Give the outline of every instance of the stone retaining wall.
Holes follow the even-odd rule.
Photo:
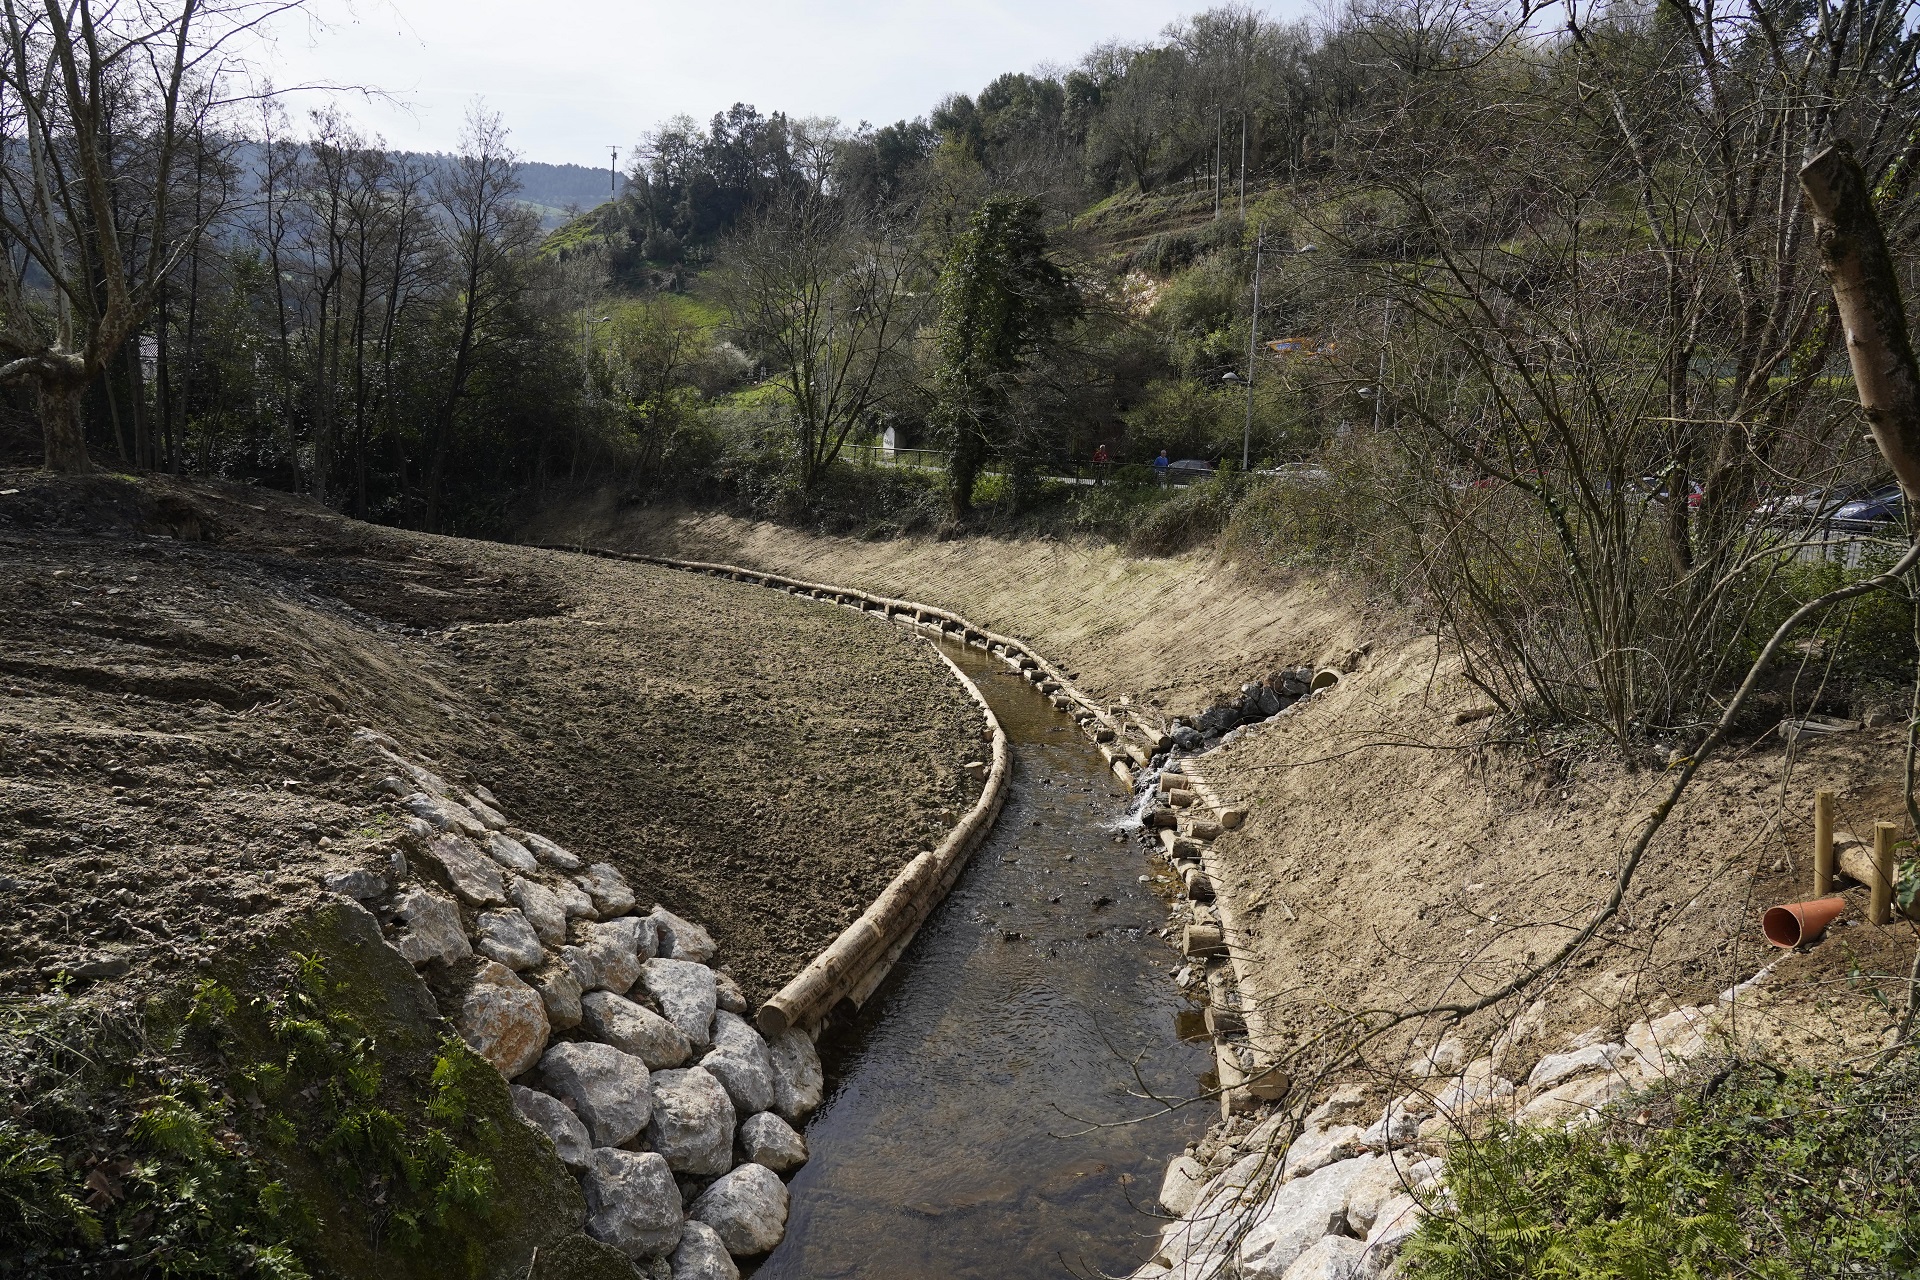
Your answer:
[[[658,905],[641,916],[631,887],[611,864],[587,864],[551,839],[516,826],[484,787],[456,788],[383,734],[363,728],[355,737],[392,771],[376,785],[399,813],[404,833],[380,865],[330,868],[321,883],[372,914],[386,941],[441,991],[441,1010],[464,1041],[507,1079],[521,1117],[551,1138],[560,1161],[579,1178],[585,1201],[584,1231],[628,1255],[653,1280],[738,1280],[734,1258],[761,1255],[776,1246],[787,1227],[788,1197],[782,1177],[808,1158],[799,1128],[821,1100],[824,1081],[812,1040],[800,1029],[765,1038],[748,1022],[745,994],[718,959],[708,931]]]

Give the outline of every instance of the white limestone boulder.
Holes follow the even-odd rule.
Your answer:
[[[740,1166],[715,1181],[696,1199],[687,1216],[712,1227],[732,1257],[750,1257],[773,1250],[784,1234],[788,1210],[788,1192],[778,1175],[764,1166],[751,1163]]]
[[[679,1028],[696,1049],[711,1043],[712,1024],[717,1007],[717,992],[712,971],[702,964],[682,960],[653,958],[640,965],[639,981],[666,1018]]]
[[[656,1257],[671,1254],[682,1240],[684,1218],[680,1194],[666,1161],[656,1152],[637,1153],[606,1147],[596,1147],[581,1180],[588,1211],[586,1230],[591,1237],[613,1246],[631,1258]]]
[[[421,842],[422,858],[441,870],[454,892],[465,901],[478,906],[505,904],[505,884],[500,867],[482,854],[474,843],[462,835],[444,832],[435,834]]]
[[[475,950],[514,971],[538,968],[546,960],[546,954],[538,936],[525,915],[517,909],[507,908],[482,912],[476,920]]]
[[[678,1027],[657,1013],[624,997],[604,991],[593,991],[581,997],[582,1023],[593,1037],[641,1058],[652,1072],[684,1066],[691,1053],[691,1045]]]
[[[707,964],[718,951],[715,942],[706,930],[656,904],[648,915],[659,928],[660,942],[658,953],[661,957]]]
[[[644,1129],[651,1117],[652,1101],[650,1074],[643,1061],[612,1046],[591,1042],[570,1042],[553,1045],[539,1061],[539,1075],[543,1090],[567,1103],[586,1126],[595,1147],[616,1146],[627,1142]]]
[[[1284,1280],[1356,1280],[1361,1274],[1362,1260],[1366,1247],[1363,1241],[1345,1236],[1329,1235],[1312,1245],[1291,1264],[1284,1274]]]
[[[773,1070],[774,1101],[772,1110],[791,1123],[798,1125],[820,1105],[824,1091],[824,1077],[815,1044],[804,1032],[795,1027],[767,1042]]]
[[[1163,1177],[1158,1197],[1159,1203],[1169,1212],[1177,1216],[1184,1216],[1194,1206],[1207,1179],[1204,1167],[1195,1158],[1183,1154],[1170,1161]]]
[[[736,1014],[718,1009],[713,1016],[713,1047],[701,1061],[702,1065],[722,1083],[740,1115],[769,1111],[774,1102],[773,1069],[771,1056],[766,1043],[756,1030]]]
[[[471,957],[472,950],[463,927],[458,907],[452,899],[435,890],[417,886],[403,891],[394,904],[394,913],[404,926],[394,945],[401,955],[417,966],[433,961],[450,964]]]
[[[700,1066],[681,1070],[666,1070],[652,1073],[652,1113],[645,1131],[647,1146],[662,1154],[676,1173],[713,1175],[725,1173],[733,1164],[732,1155],[736,1113],[720,1082]]]
[[[523,876],[530,876],[539,873],[539,864],[530,851],[518,841],[499,831],[495,830],[489,832],[482,846],[487,854],[499,864]]]
[[[576,883],[591,896],[596,912],[604,918],[623,915],[632,909],[635,901],[633,891],[619,871],[609,863],[594,863],[576,876]]]
[[[577,1116],[555,1097],[516,1084],[510,1090],[517,1113],[529,1124],[544,1134],[552,1141],[559,1159],[570,1168],[584,1168],[589,1164],[593,1148],[589,1134]]]
[[[682,1238],[670,1260],[671,1280],[739,1280],[739,1271],[717,1233],[703,1222],[689,1220],[685,1223]]]
[[[1296,1260],[1317,1242],[1330,1235],[1344,1234],[1349,1195],[1355,1184],[1371,1171],[1371,1160],[1355,1159],[1329,1165],[1307,1176],[1287,1182],[1272,1193],[1253,1215],[1251,1228],[1239,1242],[1238,1257],[1246,1280],[1281,1280]]]
[[[773,1112],[763,1112],[748,1116],[738,1127],[737,1148],[742,1162],[761,1164],[777,1173],[785,1173],[805,1163],[808,1156],[803,1136]]]
[[[522,831],[519,837],[520,842],[532,852],[542,862],[560,871],[571,872],[580,870],[583,864],[580,858],[548,838],[534,833]]]
[[[554,1031],[571,1030],[582,1022],[582,989],[572,971],[562,963],[550,962],[537,971],[523,976],[540,996],[547,1010],[550,1026]]]
[[[540,996],[508,968],[494,961],[483,961],[464,997],[454,1024],[462,1038],[509,1080],[530,1069],[543,1056],[551,1028]]]
[[[567,917],[560,899],[550,889],[536,881],[519,876],[508,877],[506,891],[508,899],[527,919],[542,943],[555,946],[566,941]]]

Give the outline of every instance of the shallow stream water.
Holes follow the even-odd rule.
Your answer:
[[[1166,1161],[1205,1130],[1212,1109],[1199,1104],[1137,1124],[1104,1127],[1157,1109],[1129,1093],[1190,1096],[1212,1064],[1204,1047],[1177,1039],[1175,1018],[1186,1006],[1167,975],[1179,958],[1158,935],[1168,906],[1141,877],[1152,870],[1144,845],[1121,830],[1129,798],[1085,736],[997,659],[949,644],[945,649],[979,684],[1012,741],[1014,781],[994,831],[880,989],[851,1024],[821,1038],[829,1095],[805,1132],[812,1157],[791,1182],[792,1207],[786,1239],[753,1273],[761,1280],[942,1277],[997,1280],[1127,1273],[1145,1258],[1160,1221],[1135,1206],[1152,1206]]]

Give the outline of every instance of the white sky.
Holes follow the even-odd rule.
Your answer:
[[[313,0],[314,23],[284,26],[263,65],[278,85],[320,82],[374,86],[394,95],[396,103],[342,101],[349,115],[398,150],[452,150],[468,105],[478,96],[506,118],[515,148],[528,160],[605,166],[610,146],[620,146],[622,168],[641,133],[683,112],[703,121],[737,101],[798,116],[825,115],[880,125],[924,114],[947,92],[976,92],[1000,72],[1070,64],[1104,38],[1144,41],[1208,0],[834,0],[830,3],[758,0]],[[1303,13],[1305,0],[1278,0],[1275,16]],[[287,104],[299,116],[315,101],[303,96]]]

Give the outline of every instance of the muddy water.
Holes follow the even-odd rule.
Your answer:
[[[1166,1160],[1205,1129],[1209,1109],[1200,1105],[1136,1125],[1091,1129],[1155,1109],[1130,1093],[1189,1096],[1210,1064],[1205,1052],[1176,1038],[1176,1017],[1184,1007],[1167,974],[1178,957],[1154,932],[1164,924],[1166,905],[1140,877],[1151,870],[1144,844],[1119,829],[1129,797],[1082,734],[995,659],[949,646],[948,651],[979,683],[1014,744],[1013,788],[993,834],[856,1022],[822,1038],[829,1097],[806,1131],[812,1158],[792,1181],[792,1212],[785,1240],[755,1272],[759,1280],[941,1277],[1004,1280],[1127,1272],[1144,1260],[1159,1222],[1133,1206],[1151,1206]]]

